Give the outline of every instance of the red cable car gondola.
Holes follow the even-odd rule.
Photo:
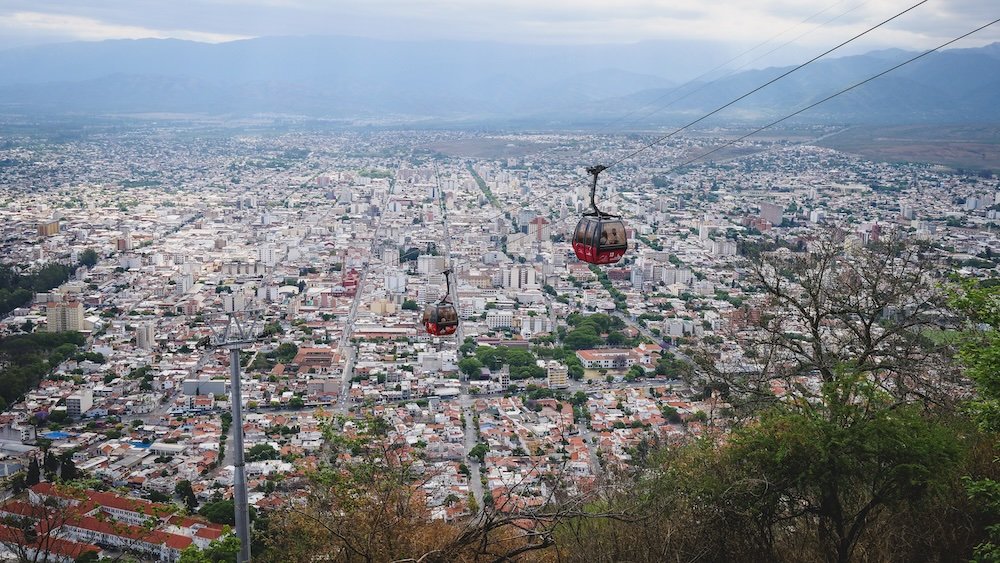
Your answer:
[[[594,264],[610,264],[618,262],[626,252],[628,245],[624,222],[617,216],[600,211],[596,206],[595,195],[598,175],[607,168],[602,165],[588,167],[587,171],[593,176],[590,192],[590,206],[584,213],[575,230],[572,245],[577,258],[582,261]]]
[[[457,330],[459,322],[457,311],[455,307],[450,300],[450,276],[453,270],[449,269],[444,272],[447,286],[446,292],[439,302],[435,303],[430,303],[425,307],[422,321],[427,332],[432,335],[437,336],[444,336],[454,334]]]

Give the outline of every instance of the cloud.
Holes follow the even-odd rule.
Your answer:
[[[27,11],[20,11],[0,15],[0,29],[7,29],[21,36],[39,35],[45,37],[55,37],[68,39],[87,40],[158,38],[172,38],[213,43],[231,41],[251,37],[244,35],[219,33],[180,29],[157,29],[135,25],[123,25],[108,23],[92,18],[73,15],[47,13]]]
[[[54,0],[7,0],[0,10],[0,35],[7,31],[21,38],[107,39],[112,38],[167,37],[214,42],[254,36],[281,35],[339,34],[391,39],[473,39],[503,42],[584,44],[651,40],[694,41],[745,47],[775,37],[778,44],[792,39],[805,49],[830,46],[903,9],[917,0],[715,0],[706,3],[681,0],[343,0],[173,0],[169,2]],[[865,49],[889,47],[916,49],[930,47],[999,16],[996,0],[932,0],[860,42]],[[962,43],[964,47],[1000,40],[1000,25]]]

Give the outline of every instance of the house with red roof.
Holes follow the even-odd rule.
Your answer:
[[[202,549],[225,534],[224,527],[200,518],[177,515],[176,506],[123,496],[113,493],[93,490],[79,491],[47,483],[39,483],[29,489],[30,503],[8,503],[14,511],[49,510],[43,506],[46,500],[55,500],[66,515],[57,524],[60,537],[69,540],[140,553],[164,561],[176,561],[184,549],[193,544]],[[48,522],[52,525],[53,519],[39,519],[39,523]]]

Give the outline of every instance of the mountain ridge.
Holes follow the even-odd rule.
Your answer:
[[[645,42],[627,45],[536,46],[444,41],[427,42],[393,41],[337,36],[263,37],[213,45],[173,39],[119,40],[54,44],[0,51],[0,111],[20,113],[91,113],[174,112],[242,115],[277,111],[321,118],[357,118],[572,121],[582,119],[610,119],[627,114],[652,115],[637,127],[673,122],[713,109],[792,68],[774,67],[737,72],[711,81],[684,83],[664,71],[684,56],[670,43]],[[1000,78],[1000,42],[979,48],[950,50],[932,54],[803,115],[802,120],[873,123],[1000,121],[995,93]],[[886,49],[865,54],[820,60],[753,95],[718,116],[716,120],[754,120],[787,114],[913,56],[914,52]]]

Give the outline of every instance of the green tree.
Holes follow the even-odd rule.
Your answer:
[[[84,266],[91,267],[95,266],[97,263],[99,258],[97,253],[95,250],[88,248],[81,253],[79,257],[79,263]]]
[[[246,454],[246,461],[250,462],[255,461],[270,460],[279,459],[279,453],[270,444],[255,444]]]
[[[198,501],[193,489],[191,482],[188,480],[181,480],[176,483],[175,488],[175,492],[182,500],[189,513],[195,513],[198,507]]]
[[[46,450],[43,455],[43,469],[46,474],[55,473],[59,468],[60,463],[58,459],[55,454],[48,450]]]
[[[409,299],[405,299],[402,304],[400,308],[404,310],[415,311],[419,310],[419,306],[417,302]]]
[[[459,347],[459,351],[463,357],[468,356],[476,351],[477,345],[473,337],[466,337],[463,342],[461,346]]]
[[[574,350],[589,349],[595,347],[604,342],[595,330],[593,326],[584,326],[572,330],[567,333],[563,340],[563,345],[568,348]]]
[[[233,534],[229,534],[221,538],[210,543],[209,546],[202,550],[192,545],[182,551],[177,563],[225,563],[236,561],[240,550],[240,540]]]
[[[792,524],[805,527],[814,519],[821,550],[830,561],[845,562],[853,559],[857,543],[880,511],[917,504],[934,495],[942,493],[954,478],[962,454],[958,437],[945,426],[924,417],[918,407],[897,406],[890,400],[871,396],[863,403],[844,402],[841,397],[875,393],[864,381],[848,379],[827,385],[824,395],[825,402],[812,408],[778,406],[764,413],[759,424],[745,427],[736,432],[726,453],[728,462],[745,472],[746,502],[772,534],[777,526]]]
[[[477,459],[481,463],[483,462],[486,454],[489,450],[489,445],[485,443],[481,442],[475,445],[471,449],[469,453],[469,457]]]
[[[87,551],[73,559],[73,563],[98,563],[101,561],[101,557],[99,556],[97,551]]]
[[[298,348],[296,344],[288,342],[280,344],[275,351],[276,356],[278,361],[282,363],[289,363],[294,359],[298,352]]]
[[[69,417],[67,410],[54,410],[49,413],[48,421],[59,424],[64,423]]]
[[[980,429],[994,438],[994,453],[997,448],[996,437],[1000,431],[1000,309],[996,305],[1000,300],[1000,286],[980,283],[970,280],[963,283],[952,297],[952,305],[970,318],[971,326],[963,336],[959,356],[966,368],[966,373],[976,384],[978,397],[970,403],[970,410]],[[979,504],[981,508],[995,523],[987,527],[988,538],[975,548],[975,560],[983,562],[1000,562],[1000,481],[993,478],[968,478],[967,483],[968,492]],[[993,466],[1000,466],[1000,457],[994,456]]]
[[[54,366],[57,366],[74,355],[77,349],[76,345],[72,343],[65,343],[53,348],[49,355],[49,363]]]
[[[479,375],[484,364],[475,357],[467,357],[459,361],[458,366],[461,371],[468,377],[475,377]]]
[[[40,481],[40,467],[37,458],[32,457],[29,463],[26,474],[25,482],[28,487],[38,484]]]
[[[646,374],[644,369],[640,366],[636,364],[636,365],[631,366],[625,378],[630,381],[635,381],[635,380],[644,378]]]
[[[230,500],[222,500],[206,503],[198,510],[198,514],[217,524],[235,525],[235,513],[234,502],[231,498]],[[256,519],[256,510],[252,505],[249,510],[251,522]]]
[[[61,481],[72,481],[81,478],[83,475],[76,467],[75,463],[72,458],[72,452],[66,452],[59,456],[59,473]]]
[[[627,338],[622,332],[618,331],[613,331],[608,334],[607,340],[607,344],[611,346],[619,346],[627,342]]]
[[[669,405],[663,405],[661,408],[661,412],[664,418],[668,420],[671,424],[677,424],[682,421],[681,417],[677,409]]]
[[[16,496],[23,492],[27,488],[26,479],[26,475],[22,471],[11,476],[10,481],[11,492]]]
[[[483,365],[491,370],[499,369],[503,365],[504,359],[504,354],[503,349],[490,346],[481,346],[477,348],[476,347],[475,356]]]

